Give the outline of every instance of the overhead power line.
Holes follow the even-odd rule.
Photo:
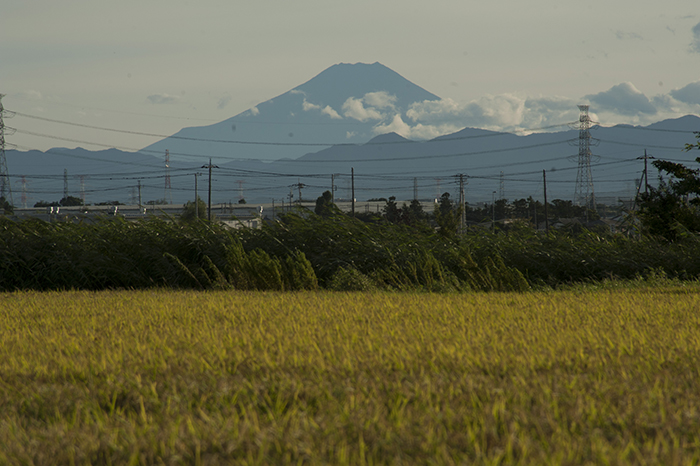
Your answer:
[[[569,139],[546,143],[542,143],[501,149],[497,149],[449,154],[438,154],[422,155],[410,157],[395,157],[367,159],[297,159],[288,161],[289,164],[304,163],[378,163],[390,161],[411,160],[415,160],[437,158],[446,158],[464,156],[481,155],[530,149],[561,144],[569,142]],[[29,131],[15,130],[19,133],[27,134],[71,142],[86,144],[91,144],[103,147],[114,148],[122,150],[131,150],[137,152],[148,152],[161,153],[157,151],[143,151],[122,147],[67,138],[42,134]],[[179,154],[171,153],[171,155],[190,155],[188,154]],[[226,159],[230,157],[222,156],[216,157]],[[416,141],[410,141],[409,142],[416,143]]]
[[[223,139],[201,138],[173,135],[168,135],[138,131],[118,129],[61,120],[38,116],[14,111],[14,115],[37,120],[78,127],[118,133],[152,137],[201,142],[208,142],[228,144],[257,145],[284,146],[318,146],[322,147],[333,146],[387,145],[414,143],[418,141],[408,139],[399,141],[382,141],[361,143],[333,142],[285,142],[263,141],[247,141]],[[453,136],[439,137],[424,142],[442,142],[456,140],[474,139],[508,135],[515,135],[519,133],[525,133],[567,126],[572,123],[568,122],[543,127],[523,129],[511,132],[496,131],[486,134],[463,136]],[[43,136],[39,133],[34,134],[27,132],[29,134]]]

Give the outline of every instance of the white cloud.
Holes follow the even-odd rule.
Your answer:
[[[162,94],[155,94],[147,96],[147,98],[151,103],[155,105],[166,104],[172,104],[176,103],[180,100],[180,96],[166,94],[164,93]]]
[[[700,105],[700,81],[698,81],[689,84],[682,88],[670,91],[670,95],[677,100],[685,103],[696,104]]]
[[[390,124],[382,125],[378,125],[373,128],[373,132],[376,134],[384,134],[394,132],[406,138],[411,138],[411,127],[403,121],[400,114],[395,114]]]
[[[448,118],[452,119],[459,116],[463,111],[464,106],[449,98],[440,100],[417,102],[412,104],[406,113],[407,117],[414,121],[420,120],[425,121],[427,120],[432,121]]]
[[[377,125],[373,128],[373,133],[377,135],[394,132],[408,139],[428,140],[443,135],[453,133],[463,128],[452,124],[438,125],[424,125],[420,123],[413,126],[403,121],[401,114],[395,114],[390,123]]]
[[[465,103],[459,103],[451,99],[414,103],[405,114],[412,122],[427,124],[439,132],[447,132],[453,128],[460,129],[466,127],[473,127],[492,130],[503,130],[510,131],[526,129],[536,129],[571,121],[577,119],[578,113],[575,102],[570,99],[559,97],[521,97],[511,94],[503,94],[494,96],[487,96],[477,100]],[[556,130],[562,129],[557,126]]]
[[[384,91],[380,91],[376,92],[372,92],[365,94],[362,99],[364,103],[371,107],[375,107],[381,109],[389,108],[394,109],[397,98],[395,95],[391,95]]]
[[[302,107],[304,111],[316,110],[320,110],[322,106],[308,102],[305,97],[303,100]]]
[[[352,118],[363,122],[369,120],[382,120],[385,116],[373,107],[365,108],[364,104],[362,99],[357,99],[350,97],[345,102],[342,107],[343,113],[346,117]]]
[[[332,119],[342,119],[342,116],[338,114],[338,112],[328,105],[323,108],[319,105],[308,102],[305,97],[302,104],[303,111],[319,111],[323,114],[327,115]]]
[[[256,105],[255,107],[250,108],[249,111],[252,116],[256,116],[259,115],[260,112]]]
[[[452,133],[466,127],[525,134],[540,131],[560,131],[565,129],[568,123],[577,124],[579,115],[578,103],[591,103],[589,114],[592,120],[606,126],[621,124],[646,125],[662,120],[689,114],[700,115],[700,82],[696,82],[668,94],[657,95],[650,99],[640,92],[631,83],[622,83],[607,91],[578,100],[561,97],[522,97],[511,94],[488,96],[471,102],[461,103],[448,99],[414,103],[405,114],[405,119],[401,121],[395,119],[390,123],[377,126],[375,132],[395,131],[405,137],[413,139],[424,139]]]
[[[395,113],[397,97],[384,91],[366,93],[362,98],[349,97],[344,103],[342,107],[343,113],[346,117],[355,119],[363,122],[369,120],[383,120]],[[383,113],[387,110],[391,111],[387,114]]]
[[[467,103],[458,103],[449,98],[437,101],[427,101],[412,104],[406,115],[414,121],[433,122],[443,122],[447,121],[458,122],[465,126],[477,126],[481,127],[500,126],[513,126],[519,124],[522,120],[525,103],[525,99],[509,94],[493,96],[485,96],[478,100]]]
[[[690,48],[691,52],[698,53],[700,53],[700,23],[698,23],[692,28],[693,38],[692,43],[691,41]]]
[[[350,139],[356,136],[358,134],[355,132],[347,131],[346,134],[346,138],[349,139]]]
[[[303,91],[298,89],[293,89],[289,91],[290,94],[303,95],[305,96],[307,94]]]
[[[326,106],[322,111],[321,109],[321,113],[330,116],[331,119],[342,119],[342,116],[337,113],[332,107],[328,106]]]
[[[613,86],[610,90],[586,96],[587,99],[601,109],[629,116],[644,114],[652,115],[657,113],[656,108],[652,105],[651,101],[630,82],[626,82]]]

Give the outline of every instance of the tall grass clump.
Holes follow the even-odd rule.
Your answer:
[[[245,230],[240,238],[246,250],[262,249],[272,256],[282,256],[293,251],[301,251],[310,262],[322,286],[339,290],[345,282],[348,290],[377,288],[382,289],[440,291],[465,291],[469,290],[490,291],[522,291],[530,287],[518,269],[509,266],[496,255],[475,258],[468,249],[452,239],[438,235],[429,227],[412,227],[390,224],[365,223],[348,216],[340,214],[325,216],[288,214],[279,222],[265,226],[260,230]]]
[[[135,222],[129,222],[119,218],[103,219],[93,223],[48,223],[37,220],[15,222],[0,218],[0,290],[33,289],[39,290],[60,289],[88,289],[141,288],[159,286],[179,288],[209,289],[226,288],[276,290],[315,289],[318,283],[312,269],[302,253],[295,252],[282,259],[271,257],[263,251],[245,252],[236,236],[224,227],[206,222],[177,223],[156,218]]]
[[[659,237],[644,236],[635,238],[619,234],[604,235],[586,230],[578,234],[556,231],[545,234],[529,229],[522,229],[508,234],[485,232],[467,235],[462,238],[462,244],[477,257],[495,255],[502,258],[506,265],[521,271],[531,285],[545,285],[553,287],[575,283],[617,279],[630,280],[655,274],[660,271],[671,279],[692,280],[700,279],[700,240],[695,236],[689,236],[678,241],[671,242]]]

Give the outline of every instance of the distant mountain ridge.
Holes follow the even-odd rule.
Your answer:
[[[578,130],[533,134],[526,136],[470,129],[465,130],[428,141],[410,141],[394,133],[379,135],[366,143],[337,145],[298,157],[269,162],[258,160],[235,160],[219,164],[213,179],[213,202],[236,202],[241,195],[251,202],[287,201],[291,186],[302,183],[306,188],[305,196],[315,198],[330,187],[331,175],[335,176],[338,198],[349,198],[351,168],[356,175],[356,195],[359,200],[380,197],[412,198],[414,182],[421,200],[437,198],[443,192],[456,193],[456,174],[465,175],[468,202],[488,202],[498,193],[503,179],[505,198],[512,199],[532,196],[542,200],[542,171],[547,170],[549,198],[572,199],[577,172]],[[64,168],[68,172],[69,195],[78,196],[83,185],[87,201],[92,203],[113,200],[128,202],[136,195],[137,179],[141,183],[143,201],[165,198],[164,181],[166,173],[163,158],[113,149],[93,152],[82,149],[56,148],[48,152],[7,150],[7,159],[16,205],[20,205],[20,177],[27,178],[27,195],[31,205],[40,200],[53,201],[62,198]],[[656,158],[683,162],[694,168],[697,152],[684,152],[684,145],[695,140],[693,131],[700,130],[700,118],[689,115],[656,123],[647,127],[620,125],[608,128],[595,127],[590,130],[594,139],[592,169],[596,197],[604,202],[616,204],[618,198],[629,199],[633,196],[644,165],[639,159],[645,151]],[[205,173],[202,159],[193,162],[171,161],[172,198],[175,203],[181,203],[194,198],[194,172]],[[655,170],[649,174],[649,181],[655,185],[657,178]],[[206,188],[204,177],[200,177],[200,196]]]
[[[39,200],[56,201],[62,197],[66,169],[69,195],[77,196],[84,191],[88,203],[116,200],[133,202],[140,185],[143,202],[170,197],[178,204],[194,198],[194,172],[204,173],[202,166],[211,156],[218,168],[213,171],[212,202],[235,202],[242,197],[251,202],[285,202],[298,198],[301,185],[303,199],[315,199],[335,182],[337,198],[351,198],[350,172],[354,171],[357,200],[394,196],[410,200],[416,191],[419,199],[431,202],[445,191],[456,195],[457,175],[464,175],[468,202],[490,202],[496,195],[511,199],[543,196],[542,173],[546,169],[550,198],[573,199],[578,164],[578,130],[524,135],[468,128],[426,141],[412,141],[389,131],[377,135],[377,125],[384,125],[415,102],[439,98],[380,64],[336,64],[310,80],[243,113],[213,125],[185,129],[137,153],[112,149],[93,152],[78,148],[22,152],[6,151],[15,204],[21,206],[21,193],[30,206]],[[591,164],[596,197],[608,203],[633,198],[643,166],[640,156],[646,151],[653,157],[695,164],[696,152],[683,152],[684,144],[695,141],[693,131],[700,131],[700,117],[688,115],[643,127],[626,125],[591,128],[593,158]],[[164,156],[166,148],[171,156],[169,171],[165,171]],[[164,188],[168,172],[173,186],[169,194]],[[200,197],[207,187],[200,176]],[[650,171],[649,181],[656,182],[656,173]]]
[[[248,159],[273,160],[284,158],[294,158],[318,150],[319,146],[302,144],[307,143],[320,144],[363,143],[375,136],[373,130],[376,125],[390,123],[396,114],[400,114],[407,110],[412,103],[428,100],[439,100],[439,97],[419,87],[380,63],[366,64],[349,64],[341,63],[330,67],[308,81],[282,94],[224,121],[208,126],[184,128],[171,137],[159,141],[143,149],[147,154],[163,153],[168,149],[174,159],[187,160],[191,155]],[[202,140],[217,140],[240,141],[265,144],[214,143]],[[273,145],[287,143],[300,145]],[[178,138],[190,138],[198,140],[184,140]]]

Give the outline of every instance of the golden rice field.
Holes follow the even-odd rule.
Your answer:
[[[15,293],[0,294],[0,464],[571,464],[700,464],[700,287],[690,285],[648,288],[488,294],[207,292],[139,291]]]

